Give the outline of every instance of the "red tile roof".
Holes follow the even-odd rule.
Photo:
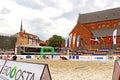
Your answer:
[[[19,32],[19,33],[22,37],[24,34],[30,36],[34,36],[35,38],[36,35],[24,32]]]
[[[41,44],[45,45],[47,43],[43,41],[40,41],[39,44]]]

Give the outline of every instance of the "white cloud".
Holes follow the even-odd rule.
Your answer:
[[[94,3],[96,6],[103,8],[106,6],[108,0],[95,0]]]
[[[102,0],[93,0],[93,2],[92,2],[89,0],[79,0],[81,1],[75,0],[63,0],[65,1],[59,0],[0,0],[0,32],[12,34],[18,32],[21,24],[21,19],[23,19],[23,26],[25,30],[34,34],[40,35],[39,36],[41,40],[46,40],[53,35],[56,34],[63,36],[67,36],[74,27],[76,25],[78,14],[81,13],[92,12],[109,8],[118,7],[120,6],[120,1],[118,0],[114,0],[114,2],[112,2],[108,0],[100,1]]]
[[[69,34],[73,27],[74,25],[75,27],[76,20],[72,21],[71,21],[67,19],[62,17],[62,18],[56,20],[52,22],[52,25],[47,28],[49,36],[50,35],[58,34],[65,37],[66,36]]]
[[[114,2],[113,7],[120,7],[120,0],[118,2]]]

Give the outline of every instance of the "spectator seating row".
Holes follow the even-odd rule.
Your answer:
[[[113,55],[116,56],[120,56],[120,48],[116,48],[113,52],[112,56]]]
[[[97,49],[81,49],[77,52],[79,53],[83,53],[80,55],[107,55],[109,50],[111,49],[108,48],[101,48]]]

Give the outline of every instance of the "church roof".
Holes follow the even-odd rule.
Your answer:
[[[119,19],[120,19],[120,6],[119,8],[115,8],[101,11],[93,12],[92,13],[80,14],[79,15],[78,21],[80,21],[80,23],[87,23],[96,22],[108,20]]]
[[[113,32],[116,28],[117,30],[117,36],[120,36],[120,26],[116,27],[112,27],[108,28],[94,29],[90,31],[93,33],[93,38],[98,37],[106,37],[108,35],[109,36],[113,36]]]
[[[38,36],[30,33],[24,32],[19,32],[19,35],[23,36],[24,35],[30,36],[32,37],[36,37]]]

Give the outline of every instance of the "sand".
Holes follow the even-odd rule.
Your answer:
[[[41,59],[37,60],[33,59],[35,60],[18,60],[20,61],[24,61],[38,63],[43,63],[48,64],[50,71],[52,79],[53,80],[112,80],[113,69],[114,67],[114,62],[112,61],[75,61],[63,60],[59,60]]]

